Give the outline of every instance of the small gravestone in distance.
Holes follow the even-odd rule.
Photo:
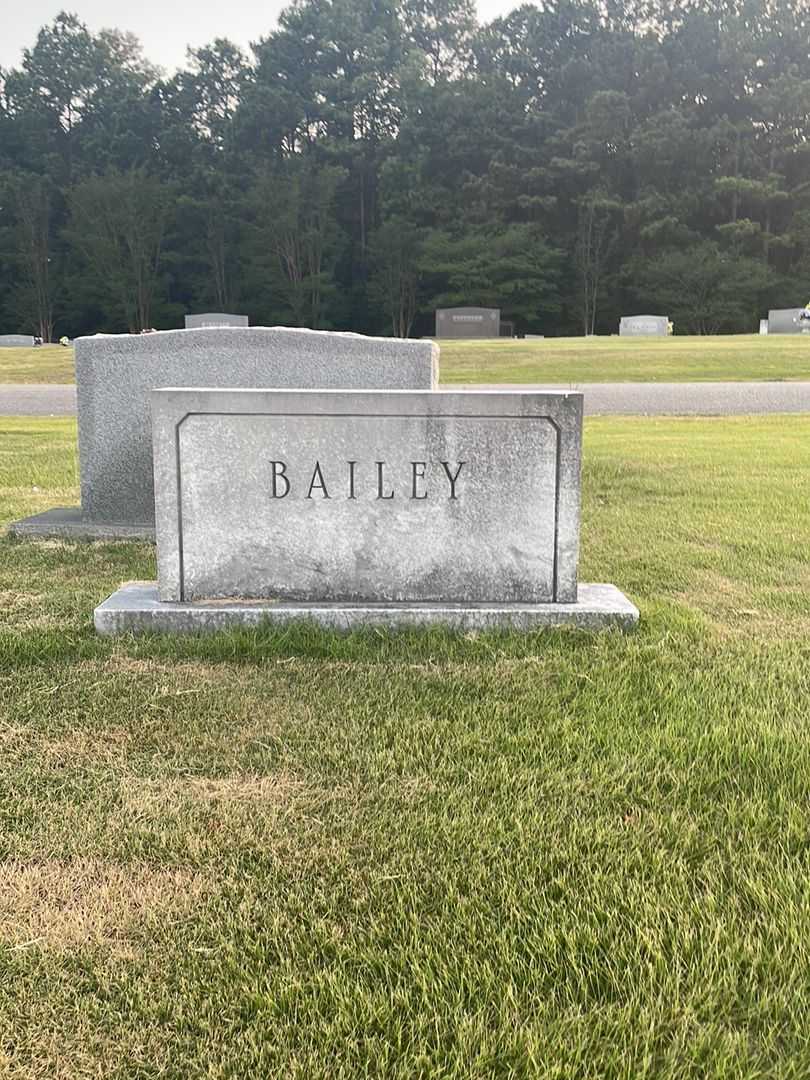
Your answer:
[[[228,327],[248,327],[249,323],[248,316],[224,313],[202,313],[204,314],[185,315],[185,329],[204,329]]]
[[[466,307],[462,308],[437,309],[436,314],[435,337],[441,339],[487,339],[500,337],[501,329],[501,318],[500,309]]]
[[[438,347],[434,342],[370,337],[293,328],[244,327],[162,331],[141,335],[99,335],[77,339],[75,346],[81,492],[81,508],[59,508],[13,524],[9,530],[18,535],[59,535],[93,537],[138,536],[151,537],[154,533],[154,492],[149,392],[168,381],[180,386],[237,387],[300,387],[394,389],[435,389],[438,381]]]
[[[578,584],[582,394],[571,392],[515,392],[349,391],[170,388],[152,392],[159,583],[130,583],[95,609],[95,625],[100,634],[163,630],[192,632],[305,618],[343,629],[358,625],[447,623],[467,630],[502,625],[520,628],[566,625],[631,628],[639,612],[614,586]]]
[[[34,343],[34,337],[25,335],[15,335],[0,335],[0,347],[33,347]]]
[[[810,333],[810,319],[806,318],[807,308],[793,308],[791,309],[773,309],[769,311],[768,322],[768,334],[805,334]]]
[[[640,336],[644,337],[655,336],[667,337],[668,333],[669,321],[668,316],[656,315],[638,315],[636,316],[625,316],[620,319],[619,332],[620,336]]]

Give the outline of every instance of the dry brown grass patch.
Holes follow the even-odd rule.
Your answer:
[[[205,691],[211,683],[242,683],[255,678],[256,669],[241,664],[235,665],[226,661],[217,663],[193,660],[163,660],[133,657],[122,652],[115,653],[103,660],[87,660],[76,663],[76,669],[88,673],[101,675],[165,676],[173,682],[194,683],[201,692]]]
[[[159,807],[219,803],[259,803],[267,805],[283,805],[302,796],[308,789],[306,784],[284,773],[271,776],[244,775],[221,778],[193,777],[165,779],[128,778],[122,784],[122,797],[127,810],[136,813],[142,813]]]
[[[37,549],[52,550],[73,550],[76,546],[76,541],[70,541],[66,539],[37,537],[31,537],[26,540],[27,543],[32,543]]]
[[[50,860],[35,863],[10,861],[0,863],[0,940],[16,949],[38,946],[59,952],[68,951],[86,946],[107,947],[126,954],[133,950],[132,933],[143,923],[186,915],[206,890],[206,880],[199,874],[183,869],[163,869],[137,864],[121,864],[99,859],[85,858],[64,861]]]
[[[56,738],[49,739],[41,744],[41,749],[51,765],[68,766],[72,765],[109,766],[123,763],[131,749],[134,739],[130,732],[122,728],[97,731],[71,730]]]
[[[0,590],[0,620],[15,618],[35,608],[41,608],[41,599],[39,594],[12,590]]]
[[[791,584],[755,585],[729,577],[715,570],[701,569],[695,571],[690,587],[677,593],[679,599],[698,610],[706,617],[714,632],[722,638],[740,638],[762,640],[793,639],[807,636],[810,632],[810,610],[781,610],[772,601],[778,597],[800,596],[804,590],[801,581]]]

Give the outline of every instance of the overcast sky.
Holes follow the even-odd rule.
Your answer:
[[[33,45],[39,28],[52,20],[61,9],[74,12],[93,30],[111,27],[134,32],[143,44],[146,57],[152,62],[170,71],[184,63],[186,45],[201,46],[220,36],[228,37],[246,50],[250,42],[266,35],[274,24],[277,14],[285,4],[280,0],[164,0],[75,0],[0,0],[0,66],[7,68],[19,65],[23,48]],[[487,20],[518,6],[518,0],[477,0],[481,20]]]

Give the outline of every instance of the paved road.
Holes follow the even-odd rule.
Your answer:
[[[0,384],[0,415],[52,416],[73,415],[76,411],[76,400],[75,387],[71,385],[37,384],[16,385]]]
[[[585,393],[585,410],[587,414],[672,415],[722,415],[795,412],[810,412],[810,382],[716,382],[712,383],[649,383],[557,384],[546,386],[535,384],[512,384],[456,386],[444,385],[443,390],[463,389],[532,390],[542,389],[581,390]],[[0,415],[70,415],[75,413],[75,388],[71,386],[32,384],[28,385],[0,385]]]
[[[810,382],[709,382],[703,383],[632,383],[520,385],[464,386],[458,389],[535,390],[539,389],[580,390],[584,393],[585,413],[591,415],[614,414],[639,415],[721,415],[810,412]],[[451,390],[457,387],[446,385],[442,389]]]

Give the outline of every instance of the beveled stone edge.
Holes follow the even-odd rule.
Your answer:
[[[364,626],[406,627],[440,625],[463,631],[503,628],[528,630],[569,626],[589,630],[615,629],[629,632],[638,625],[639,613],[635,605],[613,584],[580,584],[578,602],[541,604],[495,603],[456,604],[446,603],[377,603],[361,604],[304,602],[193,602],[159,601],[156,582],[128,582],[94,609],[95,630],[103,636],[131,633],[210,633],[241,627],[256,627],[265,623],[283,624],[295,621],[311,621],[327,628],[344,631]]]

